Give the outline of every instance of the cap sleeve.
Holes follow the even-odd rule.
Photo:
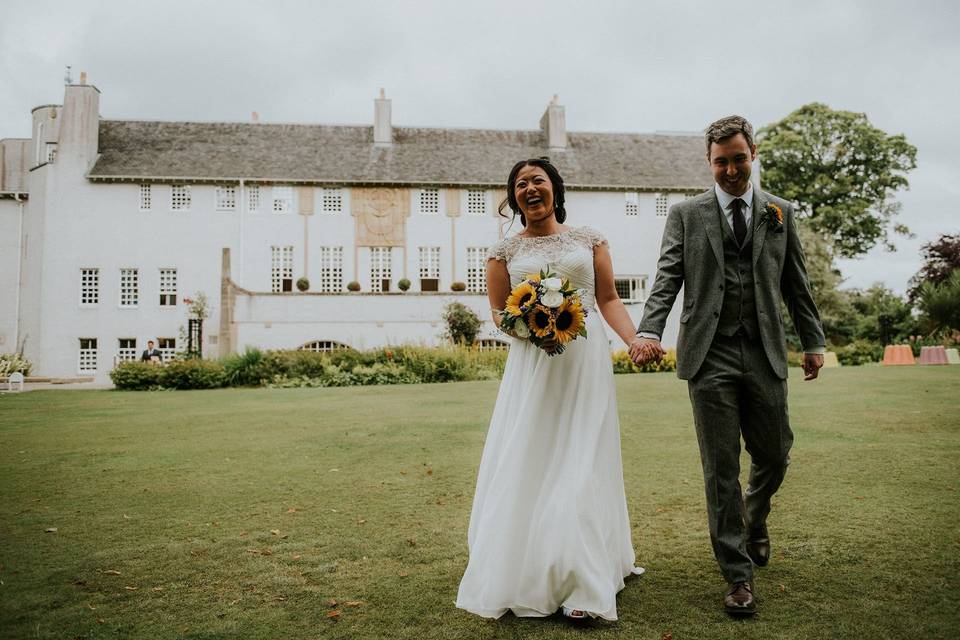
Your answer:
[[[507,263],[511,259],[513,251],[512,250],[514,243],[511,238],[506,238],[499,241],[495,244],[489,247],[487,254],[487,259],[498,260]]]
[[[592,247],[603,245],[608,245],[607,239],[598,231],[590,227],[581,227],[580,230],[582,236],[587,243]]]

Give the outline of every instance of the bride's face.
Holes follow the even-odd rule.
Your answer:
[[[514,194],[518,205],[523,213],[528,224],[548,218],[554,214],[554,199],[552,183],[544,170],[538,166],[526,165],[518,172],[514,187]]]

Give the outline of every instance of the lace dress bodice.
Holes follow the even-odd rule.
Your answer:
[[[488,258],[505,261],[513,288],[527,275],[547,268],[562,278],[569,278],[573,287],[585,290],[583,305],[589,308],[595,307],[595,281],[593,255],[593,248],[607,242],[599,232],[589,227],[579,227],[548,236],[532,237],[511,236],[502,240],[490,248]]]

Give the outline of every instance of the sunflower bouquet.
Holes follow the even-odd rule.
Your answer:
[[[501,328],[509,331],[541,348],[546,341],[553,339],[556,345],[550,355],[562,354],[566,344],[580,336],[587,337],[585,321],[587,313],[582,304],[581,290],[572,288],[569,279],[561,279],[547,268],[538,274],[530,274],[513,289],[507,299],[505,309],[501,311]]]

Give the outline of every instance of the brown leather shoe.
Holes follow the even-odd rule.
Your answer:
[[[770,559],[771,547],[768,531],[765,524],[758,527],[748,529],[748,537],[745,545],[747,554],[752,562],[756,565],[762,567],[766,567]]]
[[[724,598],[724,607],[726,612],[732,615],[747,616],[751,616],[757,613],[756,603],[753,595],[751,583],[747,582],[739,582],[731,585]]]

